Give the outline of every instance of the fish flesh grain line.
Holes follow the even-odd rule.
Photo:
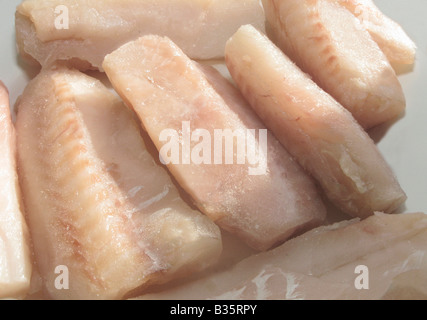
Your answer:
[[[42,278],[44,289],[52,299],[119,299],[138,290],[143,290],[149,285],[162,283],[200,271],[216,262],[222,250],[222,242],[219,228],[205,216],[190,207],[181,197],[165,169],[153,161],[152,155],[147,150],[133,116],[119,98],[99,81],[82,73],[62,67],[54,67],[44,70],[29,83],[17,105],[17,135],[19,176],[37,264]],[[54,271],[57,266],[66,266],[69,274],[69,290],[58,290]]]
[[[25,221],[20,188],[18,184],[18,179],[16,159],[16,135],[14,126],[11,118],[9,102],[9,95],[5,86],[0,81],[0,147],[1,151],[0,162],[0,178],[2,190],[0,193],[0,298],[21,298],[26,295],[30,287],[30,283],[32,268],[29,234],[26,221]]]

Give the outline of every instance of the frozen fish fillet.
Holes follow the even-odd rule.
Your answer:
[[[162,292],[143,295],[139,299],[224,299],[229,300],[240,299],[251,300],[255,299],[318,300],[332,300],[381,299],[389,291],[389,286],[401,276],[416,272],[427,273],[426,265],[423,261],[427,256],[427,216],[422,213],[411,213],[395,215],[378,213],[362,221],[356,219],[314,229],[296,238],[290,240],[275,249],[246,258],[230,269],[178,287]],[[422,292],[411,297],[423,297]],[[402,296],[398,294],[393,297],[398,299]]]
[[[226,46],[226,63],[231,75],[246,98],[254,109],[290,153],[294,155],[301,165],[316,178],[334,204],[350,215],[364,218],[378,211],[391,213],[407,199],[391,169],[382,156],[375,144],[349,113],[334,99],[320,88],[304,73],[264,35],[251,26],[242,26],[228,42]]]
[[[27,0],[17,7],[16,20],[16,31],[18,48],[22,56],[38,61],[42,66],[50,65],[57,60],[69,60],[70,64],[81,69],[92,68],[100,68],[105,55],[127,42],[148,34],[156,34],[170,37],[193,59],[206,59],[223,58],[226,40],[243,24],[249,23],[264,29],[264,14],[262,6],[258,0],[225,1],[221,0],[101,0]]]
[[[183,201],[165,169],[158,165],[147,150],[132,115],[119,98],[102,85],[99,81],[78,72],[59,67],[44,71],[31,81],[17,104],[17,124],[19,172],[37,263],[49,297],[60,299],[120,299],[133,290],[139,290],[155,283],[162,283],[203,269],[217,260],[222,248],[219,228],[201,213],[193,210]],[[66,282],[70,287],[64,289]]]
[[[416,46],[400,25],[382,13],[372,0],[331,0],[329,1],[337,2],[346,8],[358,18],[362,25],[370,34],[373,39],[385,54],[391,63],[406,64],[413,64],[415,60],[416,50]]]
[[[146,36],[125,45],[106,57],[103,66],[115,89],[135,111],[163,158],[173,151],[163,149],[172,139],[166,142],[161,135],[171,130],[180,134],[177,138],[182,158],[165,164],[183,188],[191,196],[198,208],[223,228],[239,236],[255,249],[265,250],[303,230],[320,224],[325,216],[325,209],[311,179],[265,127],[237,90],[215,70],[195,64],[168,37]],[[249,139],[248,129],[253,131],[253,140]],[[199,152],[204,155],[203,161],[198,161]],[[227,147],[227,139],[231,139],[231,149]],[[207,146],[201,151],[197,147],[203,144]],[[225,159],[227,152],[231,153],[231,159]],[[224,136],[216,136],[219,129]],[[255,156],[250,159],[250,149]],[[264,132],[266,140],[260,139]],[[243,155],[243,162],[238,160]],[[198,132],[200,136],[192,134]]]
[[[337,3],[329,0],[263,0],[267,21],[267,33],[276,44],[305,72],[311,75],[314,81],[351,112],[357,121],[366,129],[395,119],[404,111],[406,104],[403,91],[394,70],[385,55],[354,15]]]
[[[16,142],[15,131],[10,114],[9,97],[8,91],[2,82],[0,82],[0,147],[1,151],[0,162],[0,179],[1,183],[0,202],[0,298],[21,298],[25,295],[29,288],[32,269],[32,265],[29,247],[29,236],[21,205],[21,196],[18,181],[16,162]]]

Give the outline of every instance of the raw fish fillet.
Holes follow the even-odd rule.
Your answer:
[[[22,56],[38,61],[42,66],[50,65],[57,60],[70,60],[70,64],[81,69],[100,68],[105,55],[127,42],[148,34],[157,34],[170,37],[193,59],[206,59],[223,58],[226,40],[242,25],[249,23],[264,29],[265,16],[259,0],[226,1],[220,0],[121,0],[27,0],[17,7],[16,20],[16,31],[18,48]],[[68,30],[65,24],[64,18],[68,18]]]
[[[60,299],[117,299],[155,283],[162,283],[203,269],[217,260],[222,248],[219,228],[201,213],[193,210],[183,201],[165,169],[156,164],[144,144],[133,116],[119,98],[102,85],[99,81],[75,71],[61,67],[44,71],[31,81],[18,103],[17,124],[19,172],[37,263],[49,297]],[[64,282],[69,284],[69,289],[63,289]],[[67,269],[70,280],[64,279]]]
[[[192,131],[203,129],[209,137],[203,137],[203,143],[208,139],[210,144],[206,152],[210,152],[208,161],[196,163],[190,155],[201,142],[201,138],[186,142],[183,133],[180,137],[182,148],[181,154],[188,155],[178,161],[167,163],[169,169],[186,192],[191,196],[198,208],[223,228],[240,237],[252,247],[259,250],[265,250],[305,229],[319,225],[325,217],[325,209],[311,179],[265,127],[240,94],[229,82],[213,69],[201,66],[192,61],[168,38],[156,36],[145,36],[133,42],[128,43],[106,57],[103,66],[115,89],[136,112],[157,148],[165,159],[163,148],[166,144],[160,137],[165,130],[185,131],[182,123],[187,121]],[[227,151],[223,151],[219,161],[215,163],[216,153],[215,143],[222,140],[215,141],[215,130],[229,130],[235,134],[233,138],[233,159],[227,164],[224,155]],[[258,154],[257,163],[250,163],[249,156],[241,146]],[[254,131],[255,139],[251,141],[244,139],[248,129]],[[265,145],[260,139],[261,130],[267,132]],[[243,155],[244,161],[239,164],[237,158]],[[252,174],[251,170],[260,171]]]
[[[427,300],[427,255],[424,254],[420,268],[412,270],[406,271],[394,277],[389,287],[385,293],[382,297],[382,299],[387,300]]]
[[[256,299],[317,300],[332,300],[341,299],[352,300],[381,299],[389,290],[390,285],[401,275],[417,272],[426,274],[427,240],[427,216],[422,213],[392,215],[377,213],[361,222],[356,219],[314,229],[296,238],[290,240],[275,249],[246,258],[230,269],[163,292],[144,295],[138,299],[162,299],[166,300],[181,299],[221,299],[230,300],[239,299],[252,300]],[[413,297],[423,298],[422,294],[413,294]],[[402,296],[398,294],[393,297],[398,299]]]
[[[280,48],[305,72],[312,76],[313,80],[352,113],[358,122],[366,129],[370,128],[396,118],[404,111],[406,103],[403,91],[394,70],[384,54],[355,16],[337,3],[329,0],[263,0],[267,21],[267,33],[276,44]]]
[[[416,51],[416,46],[399,24],[394,21],[382,13],[380,9],[376,6],[372,0],[331,0],[329,1],[337,2],[346,8],[358,18],[362,25],[370,34],[373,39],[385,54],[391,63],[408,64],[413,64],[415,59]]]
[[[350,113],[328,94],[321,89],[266,37],[251,26],[242,26],[228,42],[226,46],[226,63],[231,75],[246,98],[263,121],[301,165],[316,178],[331,201],[349,215],[365,218],[377,211],[391,213],[407,199],[391,169],[382,156],[373,141],[354,119]]]
[[[16,142],[15,131],[10,114],[9,97],[8,91],[2,82],[0,82],[0,147],[1,151],[0,162],[0,179],[1,183],[0,202],[0,298],[21,298],[25,295],[29,288],[32,269],[32,265],[29,247],[29,236],[21,205],[21,197],[18,182],[16,163]]]

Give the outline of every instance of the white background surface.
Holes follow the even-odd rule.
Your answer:
[[[418,48],[416,62],[412,69],[399,74],[399,78],[402,84],[407,100],[407,109],[405,114],[394,124],[377,127],[370,133],[377,143],[380,150],[394,171],[408,197],[406,204],[398,211],[403,212],[423,211],[427,213],[427,62],[427,0],[375,0],[376,4],[390,17],[403,26],[408,35],[416,42]],[[2,38],[0,56],[0,79],[8,86],[12,106],[28,81],[34,74],[34,70],[29,70],[18,58],[16,53],[14,36],[14,14],[16,6],[21,0],[0,0],[0,33]]]

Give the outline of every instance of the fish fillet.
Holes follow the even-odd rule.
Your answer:
[[[226,63],[231,75],[246,98],[254,109],[290,153],[298,160],[301,165],[317,179],[332,202],[349,215],[365,218],[377,211],[391,213],[405,201],[406,197],[391,169],[382,156],[374,143],[349,112],[319,87],[264,35],[251,26],[242,26],[228,42],[226,46]]]
[[[387,300],[427,300],[427,255],[424,254],[422,260],[420,268],[406,271],[394,277],[389,287],[382,297],[382,299]]]
[[[416,50],[416,46],[400,25],[382,13],[380,9],[376,6],[372,0],[331,0],[329,1],[337,2],[346,8],[358,18],[362,25],[370,34],[373,39],[385,54],[391,63],[406,64],[413,64],[415,60]]]
[[[166,129],[181,132],[180,138],[181,154],[188,155],[178,161],[166,163],[171,172],[183,188],[191,196],[198,208],[223,228],[239,236],[255,249],[264,250],[273,246],[304,229],[310,228],[322,222],[325,216],[325,209],[311,179],[265,127],[240,94],[227,80],[214,70],[194,63],[168,37],[146,36],[123,46],[106,57],[103,66],[115,89],[136,112],[163,158],[165,142],[160,138]],[[232,141],[232,162],[225,159],[226,138],[216,139],[216,130],[229,130]],[[205,136],[191,140],[184,138],[183,122],[187,122],[190,130],[205,130]],[[210,154],[206,162],[193,161],[193,153],[197,146],[209,142],[203,153]],[[259,160],[250,160],[248,150],[255,150]],[[254,140],[244,139],[248,129],[254,131]],[[264,143],[260,138],[263,129],[267,134]],[[222,153],[216,162],[218,150]],[[237,162],[241,155],[244,161]]]
[[[403,91],[395,72],[384,54],[355,16],[337,3],[327,0],[263,0],[265,10],[268,23],[267,33],[276,44],[280,48],[306,73],[310,74],[315,82],[351,112],[357,121],[366,129],[370,128],[396,118],[404,111],[406,104]]]
[[[0,158],[0,179],[1,183],[0,202],[0,298],[16,298],[23,297],[29,289],[32,269],[32,264],[29,247],[29,236],[21,205],[21,198],[16,165],[16,142],[15,131],[11,118],[9,102],[9,95],[5,86],[0,81],[0,149],[2,150]]]
[[[143,295],[138,299],[162,299],[166,300],[183,299],[219,299],[232,300],[236,299],[253,300],[281,299],[292,300],[334,300],[338,299],[353,300],[381,299],[390,291],[389,287],[397,278],[411,272],[427,273],[425,261],[427,254],[427,215],[420,213],[411,213],[395,215],[377,213],[362,221],[355,219],[317,228],[297,237],[270,251],[251,256],[243,260],[230,269],[163,292]],[[411,297],[424,297],[422,292]],[[393,297],[398,299],[403,296],[398,294]]]
[[[206,59],[223,58],[226,40],[243,24],[249,23],[263,29],[265,19],[262,7],[258,0],[225,1],[221,0],[103,0],[27,0],[18,6],[16,16],[16,37],[20,54],[31,60],[36,60],[43,66],[49,65],[58,60],[70,60],[70,64],[81,69],[100,68],[105,55],[127,42],[147,34],[157,34],[170,37],[193,59]],[[69,26],[65,25],[66,18]]]
[[[38,267],[44,282],[44,286],[50,297],[60,299],[120,299],[132,291],[142,289],[154,283],[162,283],[203,269],[215,262],[219,256],[222,248],[219,228],[201,213],[193,210],[182,199],[166,171],[157,164],[147,150],[132,115],[123,103],[97,80],[77,72],[60,67],[44,71],[31,81],[17,104],[17,121],[18,153],[20,178]],[[70,288],[63,288],[66,274]]]

